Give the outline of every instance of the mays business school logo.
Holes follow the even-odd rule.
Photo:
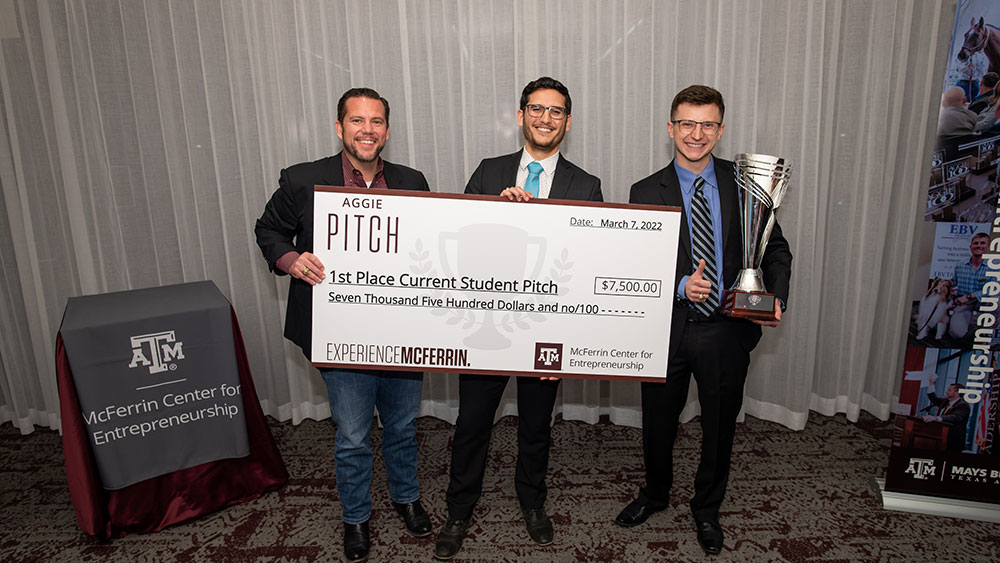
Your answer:
[[[930,477],[934,477],[936,474],[936,467],[935,460],[922,458],[910,458],[908,467],[904,473],[907,474],[912,475],[914,479],[926,480]]]
[[[176,361],[185,359],[183,352],[183,342],[176,340],[175,333],[173,330],[134,336],[130,337],[132,349],[132,358],[129,364],[129,368],[135,368],[139,366],[148,367],[149,373],[154,374],[177,369]]]
[[[559,343],[536,343],[535,347],[534,362],[534,370],[540,370],[561,371],[562,367],[562,359],[563,345]]]

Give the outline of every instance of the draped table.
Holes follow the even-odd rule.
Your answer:
[[[259,404],[235,312],[211,281],[70,299],[56,343],[56,363],[66,471],[72,501],[80,527],[88,534],[101,539],[120,538],[130,532],[151,532],[257,497],[284,484],[289,477]],[[220,385],[211,381],[219,377],[232,377]]]

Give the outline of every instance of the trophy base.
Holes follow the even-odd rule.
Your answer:
[[[776,320],[775,311],[775,294],[752,292],[734,289],[730,289],[723,292],[722,301],[719,311],[723,315],[736,318],[742,318],[753,320],[771,321]]]

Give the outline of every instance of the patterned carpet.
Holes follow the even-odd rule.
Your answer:
[[[732,480],[721,520],[726,532],[726,549],[715,561],[781,562],[932,561],[939,562],[996,561],[1000,552],[1000,524],[996,524],[884,511],[869,487],[870,477],[881,474],[887,461],[890,425],[865,415],[857,425],[838,417],[812,416],[806,430],[796,433],[774,424],[748,417],[738,430]],[[131,536],[101,544],[84,535],[76,524],[62,468],[62,452],[58,433],[41,430],[23,437],[9,424],[0,427],[0,561],[304,562],[341,560],[341,530],[332,464],[332,425],[330,420],[293,425],[271,421],[273,431],[292,478],[285,488],[256,500],[153,534]],[[509,416],[496,425],[483,495],[458,562],[707,561],[696,541],[688,508],[700,430],[696,422],[683,425],[678,441],[677,483],[670,510],[653,516],[644,526],[626,530],[613,525],[614,516],[634,495],[643,475],[639,429],[561,421],[555,424],[547,507],[556,527],[555,543],[546,549],[533,546],[524,530],[512,484],[517,420]],[[432,561],[433,540],[407,537],[389,502],[380,458],[376,456],[372,561]],[[445,517],[444,501],[452,426],[437,419],[423,418],[419,422],[422,499],[438,527]]]

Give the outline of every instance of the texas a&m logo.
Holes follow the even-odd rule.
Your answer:
[[[936,468],[934,459],[910,458],[908,467],[904,473],[907,474],[912,474],[914,479],[926,480],[930,477],[936,476],[935,475]]]
[[[543,370],[560,371],[562,367],[562,359],[563,345],[555,343],[535,343],[534,370]]]
[[[129,368],[134,368],[138,366],[148,366],[149,373],[153,374],[177,369],[176,360],[185,359],[183,352],[183,343],[176,340],[174,330],[135,336],[130,337],[132,349],[132,358],[129,364]]]

